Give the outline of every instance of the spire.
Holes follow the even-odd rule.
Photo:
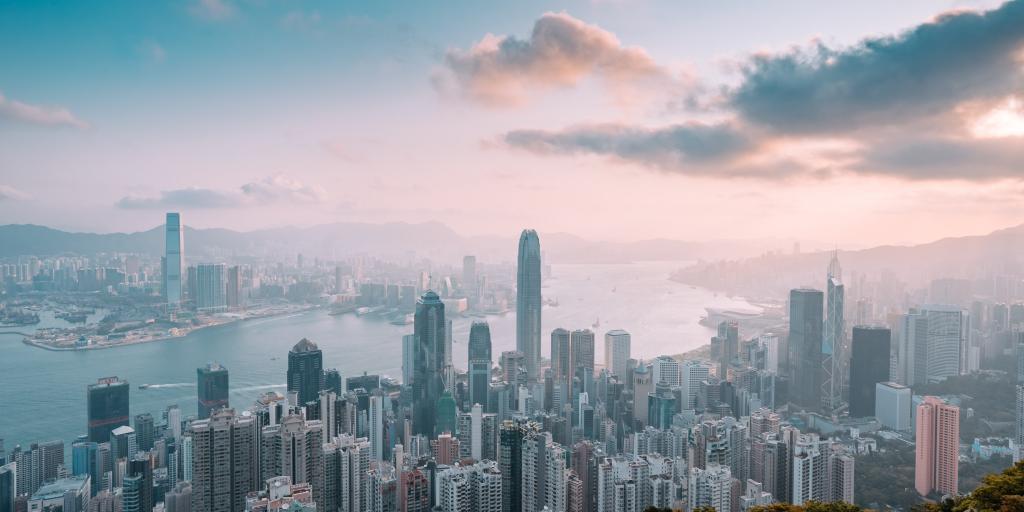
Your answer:
[[[829,265],[828,270],[828,279],[842,279],[842,271],[840,263],[838,257],[838,249],[834,249]]]

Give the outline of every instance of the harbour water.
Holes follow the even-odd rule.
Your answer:
[[[0,384],[5,396],[0,411],[0,437],[8,451],[16,445],[59,439],[69,442],[86,431],[86,385],[101,377],[115,375],[131,383],[131,415],[150,411],[160,423],[160,414],[168,404],[177,403],[186,415],[196,414],[196,368],[212,360],[230,369],[231,405],[246,408],[261,392],[284,389],[288,349],[304,336],[318,343],[324,354],[324,368],[338,368],[344,377],[370,372],[401,378],[401,336],[412,332],[412,326],[396,326],[384,320],[352,315],[331,316],[323,309],[299,314],[257,319],[202,329],[178,339],[100,350],[54,352],[25,345],[17,335],[0,335]],[[685,352],[708,342],[711,330],[697,323],[707,307],[751,307],[747,302],[668,280],[669,274],[683,264],[679,262],[644,262],[613,265],[553,265],[551,278],[544,280],[544,299],[557,299],[559,306],[545,306],[543,313],[543,353],[547,358],[550,331],[558,326],[570,329],[591,328],[597,333],[596,359],[599,364],[603,361],[603,333],[619,327],[632,333],[632,356],[642,358]],[[487,317],[491,330],[495,363],[501,351],[515,349],[515,313]],[[474,317],[455,317],[453,324],[453,361],[457,367],[465,369],[468,332]],[[150,384],[146,390],[139,389],[139,384]]]

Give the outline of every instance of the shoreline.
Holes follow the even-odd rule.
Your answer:
[[[270,318],[286,315],[306,313],[318,309],[320,306],[311,306],[292,311],[285,311],[242,317],[222,322],[198,326],[190,328],[188,332],[176,335],[167,335],[144,339],[129,341],[123,343],[67,347],[58,347],[49,345],[41,341],[35,340],[30,336],[26,336],[22,333],[8,332],[0,332],[0,334],[23,334],[22,344],[45,350],[56,352],[71,352],[91,350],[99,350],[132,346],[156,342],[178,340],[186,337],[195,332],[206,329],[221,326],[252,320]]]

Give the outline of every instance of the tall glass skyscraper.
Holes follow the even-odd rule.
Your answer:
[[[412,394],[413,410],[413,433],[434,436],[436,406],[445,388],[443,378],[445,367],[445,345],[447,325],[445,319],[445,309],[443,303],[435,292],[427,290],[417,302],[414,318],[414,341]]]
[[[541,257],[538,234],[533,229],[527,229],[522,232],[519,243],[517,278],[517,301],[516,348],[525,355],[525,364],[528,380],[534,382],[538,380],[541,351],[541,310],[542,306],[541,287]]]
[[[791,402],[808,410],[817,411],[821,405],[822,361],[823,291],[811,289],[795,289],[790,292],[789,306],[790,324],[788,345],[791,380],[790,392]]]
[[[199,419],[208,419],[213,410],[229,407],[229,372],[225,367],[217,363],[211,363],[197,369],[197,383],[198,411]]]
[[[324,378],[322,358],[322,353],[316,344],[303,337],[290,351],[288,355],[287,388],[289,392],[298,392],[298,405],[304,405],[318,400],[319,393],[324,388]]]
[[[889,362],[891,338],[891,333],[889,329],[884,327],[862,326],[854,326],[851,347],[850,378],[849,395],[850,393],[849,412],[851,417],[866,417],[875,415],[876,385],[889,380]]]
[[[845,342],[844,307],[844,287],[841,268],[838,258],[838,252],[834,252],[828,268],[827,283],[827,309],[824,328],[822,347],[822,373],[821,392],[822,406],[825,411],[832,411],[840,406],[844,357],[843,350]]]
[[[181,304],[183,292],[182,273],[184,268],[185,254],[183,235],[184,228],[181,223],[180,214],[176,212],[170,212],[166,214],[165,231],[166,229],[164,268],[164,290],[167,303],[176,306]]]
[[[472,323],[470,331],[468,349],[469,393],[470,406],[474,404],[480,404],[486,410],[488,406],[488,392],[492,362],[492,346],[488,322],[481,321]]]
[[[129,425],[129,384],[125,381],[120,381],[116,376],[99,379],[97,383],[89,385],[87,390],[88,436],[89,441],[100,443],[109,441],[111,432],[118,427]]]

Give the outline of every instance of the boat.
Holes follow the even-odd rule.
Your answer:
[[[592,325],[593,328],[596,329],[600,327],[600,321],[598,317]]]
[[[151,386],[151,384],[142,384],[137,387],[141,390],[144,390],[150,388]]]

